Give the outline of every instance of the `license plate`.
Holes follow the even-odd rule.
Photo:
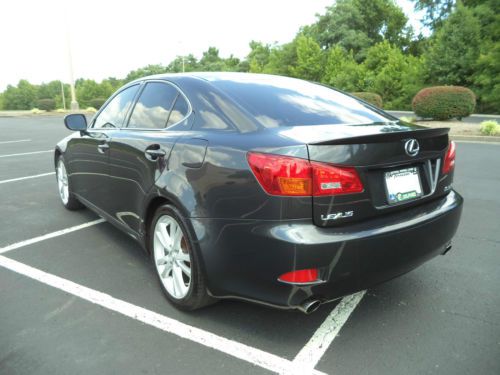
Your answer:
[[[416,167],[413,167],[404,169],[387,172],[385,172],[385,179],[387,196],[389,204],[396,204],[402,202],[419,198],[423,195],[418,170]]]

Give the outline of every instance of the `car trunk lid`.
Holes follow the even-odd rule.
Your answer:
[[[318,196],[313,196],[313,219],[315,224],[321,226],[337,226],[345,223],[364,220],[374,216],[386,214],[407,207],[420,204],[449,190],[450,180],[441,175],[441,168],[448,143],[448,128],[431,129],[412,125],[392,122],[387,124],[306,126],[295,127],[285,130],[286,136],[306,141],[310,161],[338,166],[355,167],[365,189],[360,193]]]

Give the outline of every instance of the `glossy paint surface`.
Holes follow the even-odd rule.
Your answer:
[[[283,307],[296,307],[307,299],[329,300],[389,279],[412,269],[431,257],[443,252],[456,231],[460,217],[462,198],[452,190],[453,173],[442,174],[439,169],[448,146],[447,129],[431,130],[401,122],[380,110],[334,90],[298,80],[257,75],[192,73],[149,77],[132,83],[124,88],[140,85],[138,91],[120,126],[93,128],[100,116],[98,112],[87,129],[62,140],[57,146],[55,154],[64,154],[68,175],[77,197],[85,204],[128,233],[146,247],[150,219],[159,204],[174,204],[188,220],[207,273],[209,292],[216,297],[238,297]],[[250,151],[283,155],[356,168],[364,187],[363,192],[336,196],[306,197],[270,196],[262,189],[248,165],[246,154]],[[150,80],[175,87],[190,105],[187,116],[172,126],[156,129],[127,126],[144,86]],[[385,194],[383,172],[409,167],[418,167],[424,193],[422,198],[397,205],[389,205]],[[297,125],[291,117],[281,125],[268,119],[278,113],[274,108],[263,108],[261,116],[255,102],[241,100],[248,95],[249,84],[253,95],[272,96],[277,100],[294,98],[294,111],[301,111],[300,122],[310,118],[313,123]],[[313,286],[295,286],[279,282],[276,278],[283,273],[305,268],[319,268],[323,283]],[[421,151],[417,157],[409,157],[404,150],[404,142],[409,138],[419,141]],[[350,211],[354,214],[334,220],[323,219],[329,215]],[[356,119],[365,118],[359,123],[343,123],[342,119]],[[335,111],[341,111],[335,124],[333,116]],[[330,117],[333,123],[321,123]],[[353,113],[346,112],[350,105]]]

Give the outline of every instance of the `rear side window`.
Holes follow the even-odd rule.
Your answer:
[[[394,120],[375,111],[363,103],[342,93],[324,86],[300,80],[277,76],[234,75],[232,80],[216,79],[210,82],[231,97],[265,127],[274,127],[304,125],[342,124],[367,124],[385,122]]]
[[[178,94],[178,90],[170,84],[158,82],[150,82],[147,83],[138,100],[134,108],[128,124],[128,128],[157,128],[161,129],[166,127],[171,109]]]
[[[138,90],[139,85],[134,85],[122,91],[115,96],[100,113],[94,122],[93,128],[118,128],[122,126],[126,115]]]
[[[189,107],[187,102],[181,94],[179,93],[176,100],[174,105],[171,111],[170,116],[168,120],[167,127],[171,126],[179,122],[186,117],[188,113]]]

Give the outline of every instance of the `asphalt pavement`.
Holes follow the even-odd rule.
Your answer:
[[[57,141],[68,134],[60,117],[30,117],[26,118],[0,118],[0,302],[0,374],[212,374],[216,373],[247,374],[276,372],[291,373],[298,353],[314,345],[310,338],[339,324],[340,330],[331,343],[317,347],[325,351],[314,364],[316,371],[331,374],[500,374],[500,201],[498,190],[500,183],[500,144],[458,143],[455,189],[465,197],[463,217],[452,249],[447,255],[436,258],[408,274],[369,290],[346,318],[345,324],[324,322],[335,315],[340,305],[328,303],[309,316],[293,311],[283,311],[237,301],[223,301],[194,313],[181,312],[169,305],[162,294],[151,263],[134,241],[105,222],[67,231],[60,230],[95,221],[98,217],[87,209],[70,213],[61,206],[57,193],[51,151]],[[297,367],[301,374],[311,372]]]

